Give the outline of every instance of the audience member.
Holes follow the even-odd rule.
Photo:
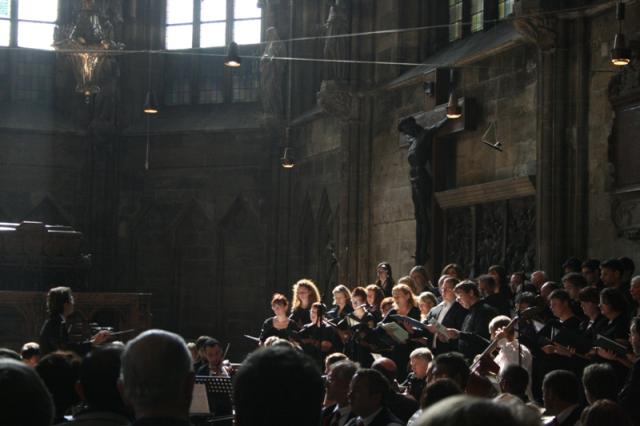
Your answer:
[[[132,416],[128,409],[126,408],[118,389],[118,380],[120,375],[122,347],[109,345],[95,349],[84,358],[80,366],[79,379],[75,387],[78,394],[83,403],[82,409],[73,415],[73,420],[64,424],[70,426],[87,426],[128,425]]]
[[[343,426],[356,415],[352,412],[348,396],[350,383],[358,368],[357,364],[349,360],[344,360],[333,364],[326,378],[326,394],[327,398],[335,402],[334,404],[326,407],[322,410],[322,415],[321,424],[329,426]]]
[[[436,356],[429,374],[428,382],[441,378],[447,378],[453,380],[462,390],[466,389],[470,372],[469,368],[462,354],[455,352],[448,352]]]
[[[245,360],[234,377],[234,396],[236,425],[241,426],[317,426],[320,420],[323,386],[319,369],[313,360],[299,351],[287,347],[274,346],[261,348],[250,354]]]
[[[619,389],[614,370],[609,364],[599,363],[601,364],[591,364],[584,369],[582,380],[585,396],[587,401],[590,405],[599,400],[608,399],[613,401],[617,400],[617,396]]]
[[[352,410],[358,417],[351,420],[347,425],[350,426],[358,426],[362,424],[376,426],[400,426],[403,424],[386,406],[387,396],[390,392],[389,382],[379,371],[372,369],[360,369],[353,377],[350,386],[348,395]]]
[[[70,413],[71,407],[80,401],[76,392],[75,387],[78,377],[80,363],[81,359],[73,352],[68,352],[56,351],[44,356],[36,365],[35,370],[42,379],[52,396],[55,408],[54,423],[59,423],[65,420],[64,416]]]
[[[0,423],[4,425],[10,425],[47,426],[51,425],[54,415],[54,407],[52,399],[45,385],[34,369],[17,360],[4,357],[0,357],[0,401],[2,401],[2,409],[0,413]]]
[[[142,333],[127,344],[122,355],[120,386],[123,398],[133,409],[136,419],[132,426],[147,426],[160,425],[185,426],[189,425],[189,412],[194,386],[194,373],[189,351],[182,337],[168,331],[153,329]]]
[[[390,385],[390,391],[387,396],[387,406],[392,413],[405,423],[413,415],[418,408],[418,403],[412,397],[402,394],[400,389],[396,380],[397,374],[397,367],[393,360],[383,357],[378,359],[373,363],[372,368],[378,371],[386,378]]]
[[[632,422],[621,406],[613,401],[604,399],[596,401],[594,404],[584,410],[581,421],[581,426],[608,426],[612,425],[619,426],[632,426]]]
[[[416,422],[415,426],[528,426],[533,423],[529,420],[530,416],[523,416],[523,412],[517,410],[508,405],[496,403],[490,400],[462,395],[447,398],[428,408]]]
[[[39,362],[40,358],[40,347],[38,343],[34,342],[28,342],[23,345],[21,349],[21,358],[24,363],[32,367],[34,367]]]
[[[420,407],[410,419],[407,423],[407,426],[413,426],[417,420],[426,409],[438,402],[450,396],[458,395],[462,393],[462,391],[458,385],[451,379],[441,378],[443,379],[437,379],[426,386],[420,400]]]
[[[542,387],[545,414],[555,416],[555,425],[562,426],[572,426],[579,422],[582,408],[579,404],[580,396],[580,384],[578,379],[572,372],[564,370],[556,370],[547,374],[544,379]]]

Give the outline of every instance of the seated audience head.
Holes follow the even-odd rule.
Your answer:
[[[594,287],[590,286],[582,289],[578,294],[578,299],[580,302],[581,307],[585,315],[586,315],[591,319],[597,318],[600,314],[600,309],[599,304],[600,300],[599,295],[599,290]]]
[[[429,349],[425,347],[421,347],[414,350],[410,353],[410,365],[412,370],[416,377],[423,379],[426,377],[429,366],[433,359],[433,354]]]
[[[549,297],[549,305],[553,315],[562,320],[571,317],[573,314],[570,304],[571,299],[568,292],[561,289],[559,289],[552,292]]]
[[[564,261],[562,265],[564,275],[565,274],[574,273],[579,273],[581,268],[582,262],[581,260],[575,257],[572,257]]]
[[[635,316],[637,317],[632,318],[630,325],[629,341],[631,345],[633,351],[635,355],[640,356],[640,316]]]
[[[420,290],[412,278],[408,275],[402,277],[398,279],[397,284],[402,284],[406,285],[410,288],[412,293],[416,295],[420,293],[421,289],[420,287]]]
[[[153,329],[144,332],[127,343],[122,356],[121,367],[120,387],[124,400],[132,406],[137,418],[169,417],[173,418],[188,419],[189,408],[191,403],[194,381],[193,367],[188,349],[184,341],[179,335],[163,330]]]
[[[350,303],[351,297],[351,293],[349,289],[344,285],[338,285],[332,290],[333,300],[333,304],[340,307],[342,309]]]
[[[348,357],[343,353],[339,352],[335,352],[326,356],[324,364],[325,368],[325,374],[328,374],[333,364],[337,363],[344,360],[348,360]]]
[[[587,282],[585,278],[581,274],[577,272],[569,272],[562,277],[562,283],[564,288],[569,294],[571,298],[576,301],[578,300],[578,294],[583,288],[587,287]]]
[[[293,307],[292,305],[293,310],[299,308],[309,309],[312,304],[320,301],[320,294],[318,288],[312,280],[308,279],[301,279],[295,283],[292,289],[293,293]]]
[[[356,372],[351,381],[348,395],[352,411],[360,417],[365,418],[371,415],[384,406],[390,391],[390,385],[388,380],[378,371],[374,369],[361,369]]]
[[[529,374],[526,369],[516,364],[508,364],[500,373],[500,384],[501,392],[509,393],[521,398],[526,395],[526,391],[529,384]]]
[[[424,289],[429,288],[430,279],[427,271],[425,267],[421,265],[415,265],[410,271],[409,275],[413,280],[420,291],[424,291]]]
[[[622,407],[614,401],[604,399],[606,400],[598,400],[590,406],[586,408],[582,414],[580,422],[582,426],[609,426],[613,425],[618,426],[632,426],[632,422]]]
[[[519,417],[520,412],[518,412],[509,405],[497,403],[490,400],[463,395],[456,395],[445,399],[428,408],[419,418],[415,423],[416,426],[484,426],[488,425],[495,426],[517,426],[525,425],[529,424]]]
[[[378,371],[385,376],[390,383],[393,383],[396,378],[397,374],[397,365],[393,360],[389,358],[381,357],[374,361],[372,365],[372,369],[374,369]]]
[[[600,308],[602,315],[611,320],[626,312],[627,308],[627,303],[621,291],[615,288],[605,288],[600,293]]]
[[[465,309],[469,309],[477,302],[480,297],[480,293],[477,284],[473,281],[469,280],[465,280],[457,284],[455,288],[456,299]]]
[[[538,271],[534,271],[531,275],[530,283],[540,292],[542,287],[547,280],[546,274],[545,271],[539,270]]]
[[[47,309],[49,316],[53,317],[61,315],[67,317],[73,312],[74,304],[74,299],[70,287],[59,286],[50,289],[47,295]]]
[[[481,296],[486,297],[493,294],[498,292],[497,286],[497,282],[494,276],[489,274],[484,274],[477,277],[478,288],[480,292]]]
[[[0,357],[0,400],[3,408],[0,414],[1,424],[9,425],[50,426],[54,417],[54,406],[51,396],[42,380],[34,369],[17,360]]]
[[[462,391],[459,385],[453,380],[446,378],[442,378],[434,380],[425,387],[420,399],[420,408],[425,409],[446,398],[456,395],[462,394]]]
[[[38,362],[40,358],[40,347],[38,343],[34,342],[28,342],[23,345],[21,349],[21,358],[24,363],[32,367],[34,367]]]
[[[59,422],[62,421],[68,410],[79,401],[75,388],[75,384],[78,379],[79,368],[81,359],[74,352],[67,352],[57,351],[44,356],[35,367],[36,371],[42,379],[52,396],[55,408],[55,420]]]
[[[380,308],[381,313],[382,317],[386,316],[388,312],[394,308],[394,303],[395,303],[392,297],[386,297],[381,301]]]
[[[113,412],[126,413],[125,406],[118,389],[118,380],[120,375],[121,361],[121,357],[124,350],[121,346],[107,345],[95,349],[88,354],[81,362],[79,373],[79,379],[76,385],[77,392],[88,408],[94,411],[108,411]]]
[[[191,355],[193,363],[194,362],[198,360],[198,350],[195,342],[187,342],[187,346]]]
[[[265,347],[276,346],[284,346],[292,348],[296,348],[297,346],[289,340],[283,339],[277,336],[269,336],[264,342],[263,346]]]
[[[593,404],[597,400],[605,399],[616,400],[619,389],[615,372],[613,368],[610,364],[602,363],[589,365],[583,370],[582,381],[585,392],[585,396],[589,404]]]
[[[462,280],[465,278],[464,275],[463,270],[461,266],[455,263],[450,263],[445,266],[442,270],[440,275],[447,275],[452,276],[458,279],[458,280]]]
[[[630,289],[629,289],[631,297],[635,303],[640,304],[640,275],[639,275],[632,277],[630,285]]]
[[[442,378],[448,378],[456,382],[461,389],[466,389],[470,371],[463,355],[457,352],[446,352],[435,357],[430,373],[430,380]]]
[[[327,399],[337,402],[341,408],[349,405],[348,393],[351,380],[358,369],[358,364],[350,360],[342,360],[332,365],[326,379],[326,393]]]
[[[556,415],[572,405],[577,404],[580,398],[580,384],[578,379],[574,373],[566,370],[555,370],[546,374],[544,378],[542,387],[544,406],[548,414]]]
[[[0,358],[6,358],[13,359],[19,361],[21,360],[21,356],[15,351],[11,349],[7,348],[0,348]]]
[[[245,426],[279,425],[283,426],[306,425],[319,425],[323,392],[323,384],[319,370],[313,360],[301,352],[287,347],[274,346],[256,350],[245,359],[234,378],[234,397],[236,425]]]
[[[589,286],[595,286],[598,282],[600,278],[600,261],[596,259],[587,259],[582,263],[581,268],[581,272],[583,276],[587,282]]]
[[[604,261],[600,264],[601,276],[602,281],[606,287],[617,287],[621,284],[622,276],[624,271],[624,267],[622,263],[619,259],[615,258],[611,258]]]
[[[380,306],[384,298],[384,293],[382,289],[378,285],[374,284],[371,284],[366,287],[366,295],[367,293],[366,301],[369,305],[376,309],[380,309]]]

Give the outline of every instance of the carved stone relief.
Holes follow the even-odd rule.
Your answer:
[[[469,271],[472,266],[472,249],[473,239],[472,212],[468,206],[463,208],[456,208],[448,210],[446,216],[446,233],[445,237],[446,251],[445,262],[455,262],[462,266],[465,271]]]

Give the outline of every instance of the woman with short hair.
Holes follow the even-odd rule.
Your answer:
[[[270,336],[275,336],[282,339],[289,339],[293,333],[299,330],[297,323],[289,318],[287,315],[289,304],[288,298],[280,293],[275,293],[272,298],[271,305],[274,315],[264,321],[259,339],[261,346]]]

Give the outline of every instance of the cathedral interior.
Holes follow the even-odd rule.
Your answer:
[[[468,276],[477,276],[494,264],[504,265],[508,272],[543,270],[558,280],[563,260],[627,256],[640,263],[640,1],[631,0],[0,0],[0,291],[0,346],[13,346],[37,336],[44,314],[44,296],[49,287],[66,284],[76,292],[79,312],[85,320],[119,328],[163,327],[191,339],[205,333],[231,343],[231,358],[238,358],[256,345],[242,335],[255,335],[268,312],[272,292],[288,293],[296,279],[314,279],[326,299],[338,283],[351,287],[373,283],[377,264],[387,260],[398,278],[420,263],[435,277],[446,263],[460,263]],[[415,178],[410,160],[412,148],[423,137],[429,141]],[[419,134],[401,130],[408,117]]]

